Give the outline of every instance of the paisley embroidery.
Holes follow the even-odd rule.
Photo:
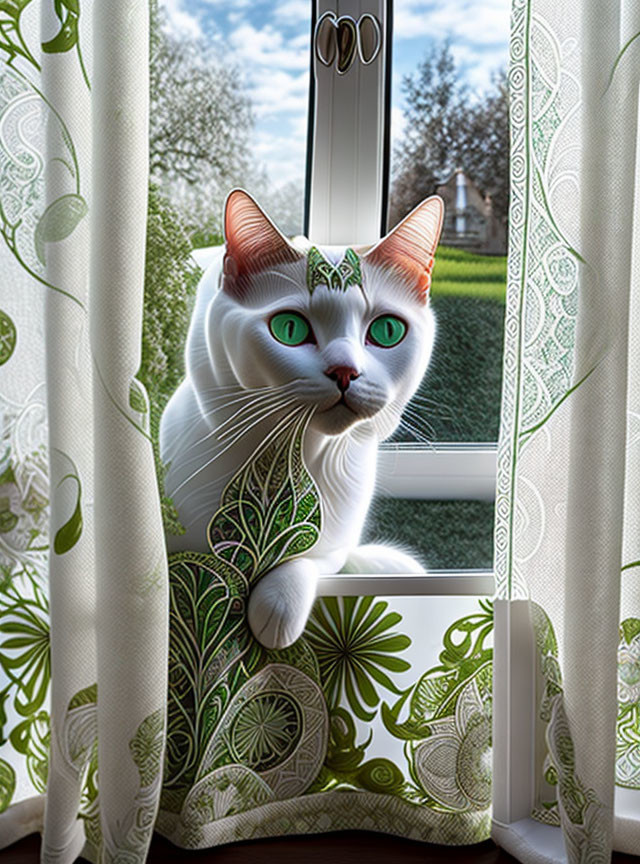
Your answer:
[[[362,285],[362,272],[359,258],[352,248],[348,248],[339,264],[335,265],[328,261],[317,247],[311,247],[308,253],[307,262],[307,286],[311,295],[318,284],[325,284],[331,290],[346,291],[350,285]]]

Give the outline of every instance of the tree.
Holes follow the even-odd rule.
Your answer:
[[[404,139],[396,149],[396,167],[391,196],[390,225],[395,224],[424,198],[436,191],[437,186],[446,180],[456,168],[461,167],[483,192],[492,196],[494,211],[499,218],[507,218],[509,171],[508,91],[505,72],[501,72],[494,79],[491,90],[478,100],[472,99],[466,86],[461,83],[449,43],[445,43],[438,48],[432,48],[413,74],[405,77],[402,88],[406,98]]]
[[[264,191],[260,190],[261,197],[260,202],[265,208],[272,220],[285,235],[292,235],[299,234],[302,229],[304,205],[304,183],[297,181],[289,181],[275,190],[268,187]]]
[[[509,194],[510,152],[509,128],[508,85],[506,72],[502,70],[494,76],[492,90],[484,96],[484,100],[470,109],[464,142],[464,151],[460,154],[461,164],[483,192],[491,195],[494,213],[506,222],[508,215]]]
[[[250,138],[253,127],[251,105],[239,71],[219,50],[201,40],[174,36],[166,31],[156,0],[152,0],[151,16],[150,117],[150,169],[152,180],[159,185],[187,218],[189,228],[199,227],[215,213],[219,221],[225,193],[250,171]]]

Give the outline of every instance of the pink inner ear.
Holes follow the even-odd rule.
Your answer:
[[[234,190],[228,197],[225,212],[225,238],[226,242],[225,273],[235,279],[241,279],[242,277],[279,264],[296,261],[301,256],[288,242],[249,195],[241,190]]]
[[[430,287],[434,256],[441,233],[444,213],[444,206],[441,198],[434,196],[423,202],[369,252],[365,259],[376,265],[390,267],[401,272],[412,284],[421,302],[426,303]]]

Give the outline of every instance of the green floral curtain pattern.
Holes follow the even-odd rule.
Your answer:
[[[489,836],[491,745],[492,610],[489,603],[470,599],[456,603],[459,619],[447,627],[453,603],[426,598],[326,597],[317,600],[305,635],[287,650],[265,651],[248,633],[242,610],[248,592],[213,578],[211,556],[179,553],[171,558],[172,630],[191,635],[190,645],[200,642],[195,617],[189,626],[179,593],[186,583],[199,599],[199,621],[212,620],[218,638],[209,643],[209,656],[196,683],[198,691],[207,694],[200,707],[176,692],[170,698],[167,759],[157,830],[181,847],[203,848],[239,839],[362,828],[438,843],[459,844],[479,842]],[[174,644],[171,677],[176,685],[189,655],[184,638]],[[427,613],[436,631],[445,626],[441,645],[426,646],[422,624]],[[206,731],[199,746],[184,721],[201,715]],[[181,700],[183,716],[171,711],[171,698]],[[422,672],[432,652],[440,655],[434,665]]]
[[[138,61],[148,53],[148,9],[145,1],[93,4],[86,0],[24,0],[0,4],[0,447],[0,847],[32,831],[43,831],[42,860],[72,861],[81,853],[93,861],[145,861],[159,798],[165,735],[168,603],[165,556],[151,442],[128,396],[132,386],[147,399],[134,377],[139,364],[147,186],[147,65]]]
[[[636,622],[640,613],[637,567],[640,559],[639,437],[637,433],[640,393],[638,300],[637,185],[638,43],[640,4],[634,2],[515,0],[512,5],[510,82],[512,150],[509,265],[501,436],[499,448],[495,546],[498,598],[531,598],[543,693],[539,709],[542,749],[535,759],[540,768],[534,817],[551,824],[561,824],[569,861],[606,860],[612,845],[630,851],[640,846],[640,821],[614,819],[614,800],[638,812],[640,802],[630,798],[640,786],[639,670]],[[617,745],[611,735],[617,719]],[[612,783],[615,760],[617,793]]]
[[[302,443],[310,412],[303,409],[288,422],[278,426],[229,482],[207,530],[210,553],[176,552],[169,558],[170,604],[169,678],[166,759],[157,829],[181,847],[198,848],[251,837],[363,827],[441,843],[471,843],[488,837],[490,792],[492,609],[487,602],[446,628],[438,663],[423,673],[426,650],[420,601],[366,597],[318,598],[303,636],[286,650],[266,650],[252,637],[245,614],[251,589],[271,567],[314,547],[323,516],[318,491],[302,460]],[[73,750],[89,756],[83,728],[75,729]],[[413,638],[406,633],[399,606],[408,609]],[[435,604],[429,597],[427,614],[433,623]]]

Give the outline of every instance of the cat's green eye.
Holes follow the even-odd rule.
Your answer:
[[[288,346],[298,346],[308,341],[311,333],[311,329],[309,324],[303,316],[293,312],[282,312],[276,314],[270,319],[269,324],[270,331],[276,340]]]
[[[369,327],[367,337],[370,342],[379,347],[389,348],[395,346],[403,339],[407,331],[407,325],[400,319],[392,315],[382,315],[373,321]]]

